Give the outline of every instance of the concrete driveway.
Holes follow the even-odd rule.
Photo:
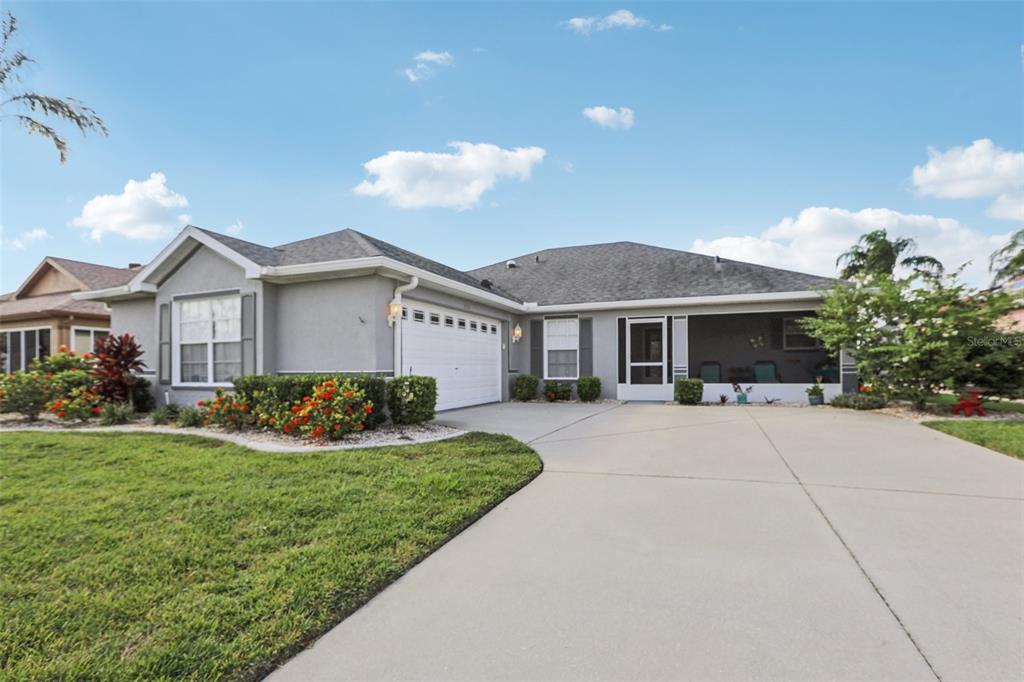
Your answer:
[[[1024,674],[1022,615],[1024,611],[1024,463],[893,417],[820,408],[538,405],[502,404],[446,413],[440,421],[468,428],[508,433],[530,442],[544,458],[545,472],[271,676],[272,680],[395,679],[980,680],[1020,680]]]

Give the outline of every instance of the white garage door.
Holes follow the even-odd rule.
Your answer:
[[[432,376],[437,379],[438,396],[437,409],[442,410],[501,401],[501,329],[499,320],[407,299],[403,313],[402,330],[402,370],[404,374]]]

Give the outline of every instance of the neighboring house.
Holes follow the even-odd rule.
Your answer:
[[[4,372],[27,369],[33,358],[48,356],[64,345],[79,353],[91,351],[96,337],[106,335],[110,325],[110,311],[103,302],[73,299],[74,293],[123,285],[132,279],[137,272],[130,268],[118,268],[54,257],[45,257],[15,292],[0,295],[0,363]]]
[[[689,376],[705,378],[705,400],[717,401],[720,394],[732,395],[731,381],[754,386],[753,399],[805,400],[804,389],[821,376],[828,396],[857,387],[849,362],[841,369],[796,323],[819,307],[822,291],[834,285],[832,279],[629,242],[560,248],[537,252],[465,273],[353,230],[344,230],[271,248],[189,226],[130,281],[101,291],[76,294],[76,299],[108,302],[112,310],[112,330],[136,334],[155,377],[161,401],[192,402],[248,373],[359,372],[437,376],[440,410],[508,399],[511,380],[520,372],[569,382],[589,373],[601,377],[604,397],[634,400],[671,400],[674,378]]]

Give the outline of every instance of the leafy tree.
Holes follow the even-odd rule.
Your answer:
[[[29,134],[36,134],[50,140],[56,148],[62,165],[67,160],[68,148],[65,138],[52,126],[39,119],[37,115],[48,116],[73,124],[84,135],[88,132],[95,132],[105,136],[109,133],[106,125],[95,111],[77,99],[53,97],[33,92],[14,91],[14,86],[20,79],[19,69],[34,61],[21,51],[11,47],[10,42],[17,30],[17,20],[10,11],[5,11],[0,19],[0,115],[7,116],[13,115]],[[15,109],[22,113],[8,113]]]
[[[969,349],[963,368],[954,375],[954,382],[957,386],[972,385],[978,387],[987,396],[996,396],[1014,399],[1024,398],[1024,333],[996,333],[968,340]]]
[[[1001,249],[992,254],[990,261],[990,270],[994,275],[993,286],[998,286],[1024,275],[1024,229],[1020,229],[1012,235],[1008,243]]]
[[[836,265],[845,264],[839,275],[846,280],[859,275],[893,275],[897,264],[911,268],[915,271],[935,275],[942,275],[944,268],[940,261],[930,256],[912,255],[916,248],[915,240],[908,238],[889,239],[886,230],[878,229],[861,236],[857,243],[837,258]]]
[[[802,323],[809,334],[819,339],[829,351],[849,350],[853,354],[861,379],[882,396],[907,398],[922,408],[927,397],[943,389],[955,388],[969,380],[984,381],[980,373],[970,371],[979,361],[979,348],[998,349],[1003,336],[995,326],[995,321],[1013,306],[1011,298],[1003,292],[973,292],[957,281],[957,272],[941,278],[914,272],[909,278],[897,279],[890,274],[855,276],[853,285],[839,285],[827,294],[818,315],[806,318]],[[1021,381],[1011,378],[992,390],[1004,394]],[[1008,358],[995,364],[1004,368]]]

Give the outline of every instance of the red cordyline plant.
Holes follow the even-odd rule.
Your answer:
[[[374,410],[372,402],[365,399],[365,393],[347,382],[340,385],[331,379],[313,387],[312,396],[306,396],[290,408],[291,414],[290,419],[281,426],[283,432],[289,434],[304,434],[316,440],[335,439],[340,438],[349,433],[363,430],[365,420]]]
[[[95,389],[105,400],[132,403],[132,389],[136,382],[136,378],[133,373],[143,369],[147,366],[140,359],[143,352],[131,334],[124,334],[120,336],[111,335],[97,340],[95,344],[95,365],[91,373],[97,380]]]

